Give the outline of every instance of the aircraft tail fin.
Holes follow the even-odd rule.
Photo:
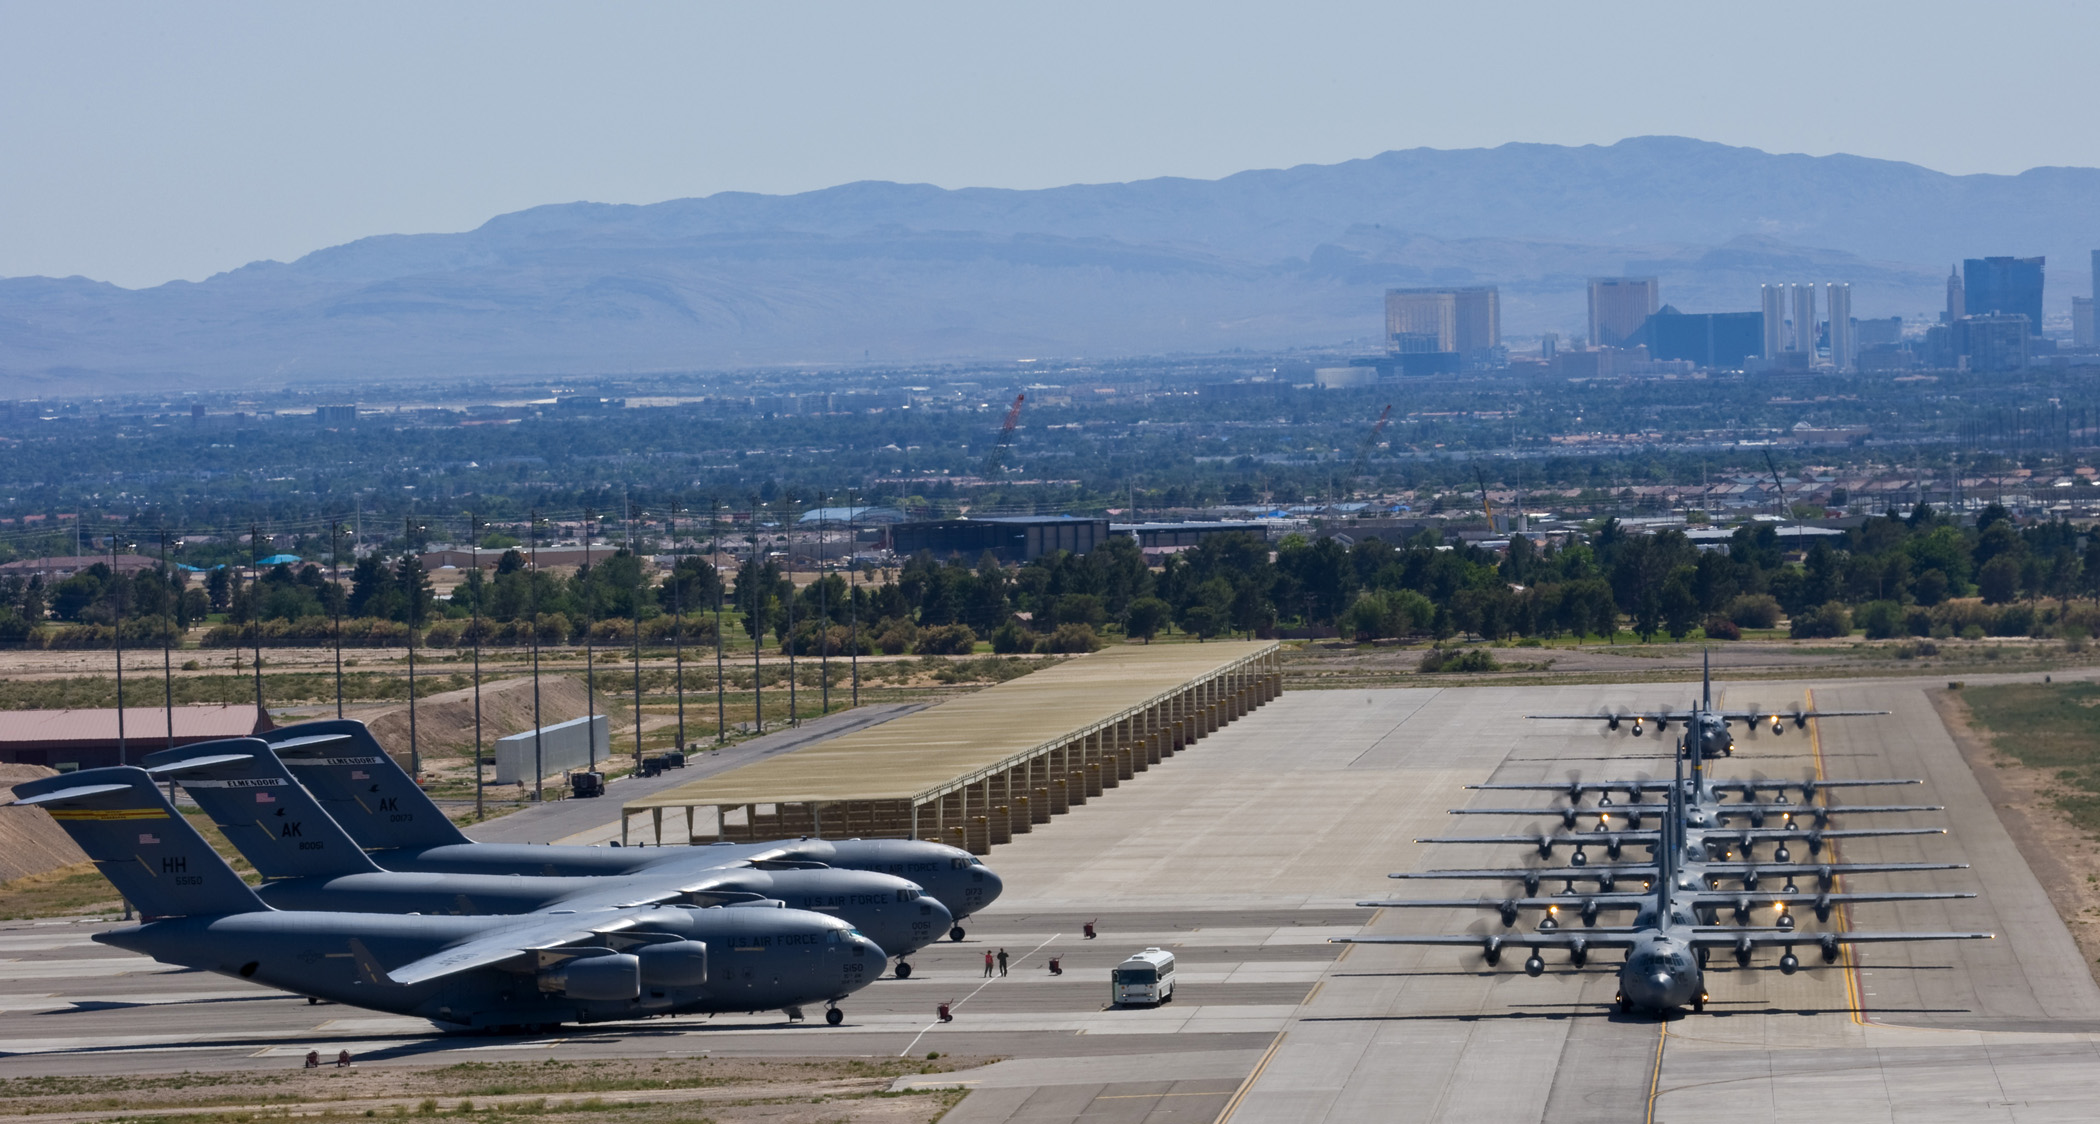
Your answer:
[[[19,803],[44,807],[122,895],[149,917],[206,916],[261,911],[268,908],[186,820],[177,814],[148,773],[136,767],[122,766],[73,772],[27,782],[13,787]]]
[[[324,877],[375,872],[380,869],[292,775],[261,738],[238,738],[179,747],[151,753],[140,762],[153,776],[174,779],[265,878]]]
[[[1710,649],[1702,649],[1702,709],[1711,710],[1713,705],[1712,701]]]
[[[425,848],[470,842],[378,743],[364,723],[354,720],[324,720],[273,730],[262,736],[280,759],[359,846],[366,848]]]

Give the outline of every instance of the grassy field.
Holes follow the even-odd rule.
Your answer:
[[[2020,683],[1973,687],[1960,692],[1976,724],[1989,736],[1993,748],[2024,765],[2050,773],[2061,786],[2054,801],[2078,829],[2100,837],[2100,685],[2083,681],[2052,684]]]
[[[936,1055],[921,1060],[831,1058],[598,1060],[582,1064],[558,1061],[304,1069],[300,1062],[285,1058],[282,1070],[96,1077],[32,1077],[0,1081],[0,1118],[46,1113],[94,1114],[98,1119],[169,1123],[283,1118],[330,1119],[460,1116],[486,1122],[548,1117],[639,1124],[764,1121],[782,1124],[826,1124],[837,1121],[931,1124],[962,1098],[961,1089],[891,1095],[885,1088],[898,1075],[945,1072],[982,1064],[989,1058],[940,1058]]]

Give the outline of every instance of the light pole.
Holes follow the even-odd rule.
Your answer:
[[[669,505],[668,530],[673,561],[670,575],[674,620],[674,686],[677,708],[676,750],[682,754],[686,748],[685,711],[683,693],[683,614],[679,567],[682,559],[679,551],[676,524],[678,505],[674,499]]]
[[[113,534],[109,541],[111,565],[111,586],[114,604],[114,643],[116,670],[116,704],[119,765],[129,765],[124,709],[122,628],[124,623],[123,579],[118,566],[118,542]]]
[[[174,579],[174,573],[168,559],[169,537],[164,525],[160,532],[162,572],[161,580],[168,591],[167,617],[163,626],[164,679],[168,748],[174,749],[172,673],[172,643],[176,624],[175,601],[181,597],[182,591]]]
[[[847,504],[849,527],[849,539],[847,547],[849,566],[849,633],[851,637],[849,656],[851,663],[852,691],[852,704],[857,708],[860,683],[858,669],[858,652],[861,642],[857,626],[857,513],[854,507],[854,490],[849,486],[847,490]]]
[[[543,725],[541,713],[540,658],[539,629],[537,596],[539,583],[539,572],[537,566],[537,546],[541,516],[536,509],[530,513],[530,537],[531,571],[528,582],[533,693],[534,745],[534,774],[531,799],[535,803],[542,800],[541,783],[543,776]]]
[[[330,599],[332,608],[335,675],[336,710],[338,719],[343,719],[342,640],[342,613],[344,594],[341,581],[339,543],[340,521],[331,521],[331,560],[334,584]]]
[[[643,514],[639,509],[628,507],[628,549],[636,565],[637,582],[632,594],[632,647],[635,745],[634,766],[637,773],[641,771],[643,754],[642,735],[642,684],[640,642],[641,620],[641,597],[647,585],[647,576],[642,567],[642,557],[639,552],[640,547],[639,524]]]
[[[828,575],[825,568],[828,558],[828,523],[829,517],[828,496],[819,496],[819,553],[818,561],[819,613],[821,714],[829,714],[829,680],[828,671],[829,645]]]
[[[709,556],[709,565],[714,578],[715,678],[717,689],[717,735],[716,740],[718,747],[726,738],[726,689],[724,677],[724,648],[726,639],[722,621],[724,587],[717,562],[720,552],[720,538],[719,525],[720,503],[718,496],[713,496],[711,502]]]
[[[267,715],[261,669],[260,642],[260,616],[261,538],[258,526],[251,524],[251,551],[253,568],[248,609],[252,637],[256,703],[258,711],[258,724]]]
[[[415,540],[416,527],[410,517],[404,516],[404,552],[399,575],[408,597],[408,618],[407,657],[411,763],[410,773],[416,784],[422,784],[417,721],[415,652],[423,576]]]
[[[472,672],[473,676],[475,731],[474,769],[475,773],[476,821],[482,820],[485,816],[484,804],[482,687],[479,661],[482,638],[481,608],[488,586],[482,581],[478,563],[478,523],[472,511],[468,511],[471,568],[470,575],[474,583],[473,618]]]
[[[787,650],[790,708],[788,726],[799,725],[795,624],[794,612],[797,595],[795,580],[795,522],[794,501],[791,494],[785,498],[782,525],[785,533],[787,572],[785,645]]]
[[[587,723],[586,732],[588,768],[595,769],[595,702],[594,641],[592,630],[594,624],[596,576],[592,571],[591,550],[596,514],[594,509],[586,507],[584,514],[583,531],[584,565],[578,576],[584,585],[586,605],[583,637],[586,660]]]

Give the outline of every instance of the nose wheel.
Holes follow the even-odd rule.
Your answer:
[[[965,931],[962,926],[958,925],[950,929],[948,935],[951,941],[958,942],[962,941],[965,936]]]
[[[895,964],[895,977],[899,979],[908,979],[912,973],[912,966],[907,962],[900,960]]]
[[[835,1006],[832,1006],[826,1011],[825,1018],[826,1023],[831,1026],[838,1026],[842,1024],[844,1018],[843,1011]]]

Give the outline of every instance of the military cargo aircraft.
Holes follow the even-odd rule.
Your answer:
[[[1680,755],[1689,754],[1695,741],[1702,755],[1711,758],[1732,755],[1735,745],[1730,723],[1740,723],[1752,737],[1768,724],[1772,735],[1783,735],[1788,724],[1803,730],[1811,719],[1886,715],[1887,711],[1851,711],[1819,710],[1797,707],[1784,712],[1759,708],[1740,710],[1715,709],[1712,703],[1710,653],[1703,653],[1701,701],[1684,711],[1667,708],[1646,711],[1626,710],[1578,714],[1542,714],[1526,716],[1533,719],[1602,721],[1606,733],[1629,732],[1636,737],[1643,736],[1645,724],[1654,723],[1659,737],[1677,723],[1686,726],[1679,743]]]
[[[952,940],[963,940],[961,921],[987,907],[1003,889],[1000,878],[968,851],[931,841],[795,839],[692,847],[636,848],[476,843],[466,838],[378,744],[363,723],[352,720],[323,720],[266,732],[261,736],[359,846],[372,850],[374,861],[387,870],[450,873],[570,875],[631,874],[653,869],[710,869],[736,858],[758,865],[805,862],[895,875],[917,883],[949,909],[957,922],[948,932]]]
[[[1721,928],[1701,923],[1699,899],[1685,888],[1679,857],[1686,852],[1684,807],[1689,787],[1683,783],[1681,758],[1657,849],[1659,861],[1631,926],[1621,929],[1562,930],[1556,926],[1528,932],[1429,936],[1371,936],[1334,939],[1336,943],[1357,943],[1478,947],[1489,966],[1498,964],[1504,948],[1531,949],[1523,968],[1534,978],[1544,973],[1543,949],[1565,949],[1573,966],[1584,967],[1592,950],[1617,949],[1625,952],[1616,1002],[1623,1013],[1637,1009],[1663,1015],[1685,1005],[1702,1012],[1709,997],[1704,970],[1707,952],[1731,950],[1739,966],[1748,967],[1757,948],[1781,948],[1780,971],[1790,975],[1800,967],[1795,947],[1813,946],[1826,964],[1836,962],[1841,947],[1849,944],[1990,938],[1993,934],[1954,932],[1801,932],[1791,928]]]
[[[810,865],[763,871],[738,860],[710,870],[651,871],[615,876],[464,875],[385,871],[355,844],[259,738],[241,738],[194,744],[150,754],[141,762],[151,776],[175,779],[266,880],[258,893],[273,908],[354,912],[446,914],[526,913],[558,908],[578,911],[664,903],[702,905],[768,901],[840,916],[896,958],[899,978],[910,976],[909,955],[938,939],[951,925],[949,910],[914,883],[891,875]]]
[[[140,768],[117,767],[64,774],[13,786],[20,804],[45,808],[143,917],[142,924],[93,934],[96,941],[147,955],[163,963],[209,971],[348,1006],[424,1018],[447,1030],[519,1029],[686,1013],[756,1012],[825,1002],[833,1026],[844,1020],[837,1002],[871,982],[880,970],[884,951],[839,918],[782,908],[660,906],[511,916],[413,916],[271,909],[225,864]]]

